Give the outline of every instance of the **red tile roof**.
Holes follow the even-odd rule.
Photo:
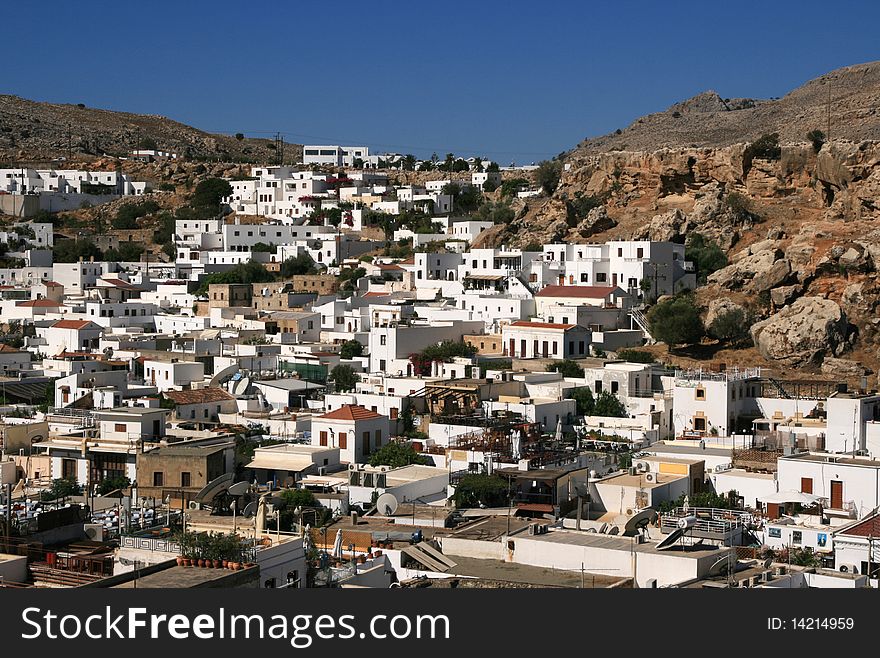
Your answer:
[[[43,299],[37,299],[35,300],[23,301],[15,303],[17,307],[32,308],[56,308],[62,306],[62,304],[53,300]]]
[[[383,292],[371,291],[372,292],[367,292],[362,295],[362,297],[381,297],[388,296],[392,293],[387,292]]]
[[[87,328],[91,325],[97,328],[100,328],[100,326],[88,320],[59,320],[51,325],[51,328],[74,329],[78,330]]]
[[[369,410],[362,406],[358,405],[344,405],[338,409],[322,415],[318,418],[337,420],[363,420],[381,417],[381,415],[376,412]]]
[[[13,347],[9,345],[4,343],[0,343],[0,352],[5,353],[18,353],[23,351]]]
[[[41,283],[47,287],[63,287],[63,285],[54,281],[46,280],[41,281]]]
[[[536,295],[538,297],[562,297],[603,299],[613,293],[616,288],[613,286],[578,286],[548,285],[541,289]]]
[[[839,531],[837,534],[851,536],[870,537],[880,538],[880,515],[876,514],[871,517],[864,520],[846,530]]]
[[[541,322],[516,321],[508,325],[512,327],[535,328],[559,329],[566,330],[576,327],[578,325],[570,324],[553,323]]]
[[[99,280],[104,283],[106,283],[113,287],[124,289],[133,290],[141,290],[143,289],[129,282],[116,278],[104,278]]]
[[[231,400],[235,397],[223,389],[215,387],[207,387],[209,388],[179,391],[168,391],[164,393],[165,397],[178,405],[210,403]]]

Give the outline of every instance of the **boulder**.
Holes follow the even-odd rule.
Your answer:
[[[609,216],[604,204],[590,210],[586,217],[577,225],[575,229],[581,237],[586,238],[598,233],[608,230],[617,226],[617,222]]]
[[[751,287],[756,293],[760,293],[769,290],[785,283],[791,273],[791,267],[789,261],[783,258],[776,261],[768,268],[755,275],[751,283]]]
[[[847,349],[848,321],[839,305],[833,301],[819,297],[801,297],[772,316],[751,326],[751,335],[757,349],[765,358],[782,362],[788,365],[795,366],[819,362],[828,354],[838,356]]]
[[[708,329],[718,317],[731,311],[738,310],[745,312],[743,306],[727,298],[714,298],[709,303],[704,319],[704,326]]]
[[[798,285],[789,285],[775,288],[770,291],[770,295],[771,301],[775,307],[780,308],[794,301],[802,292],[802,287]]]
[[[872,372],[870,369],[866,368],[861,364],[853,360],[831,357],[827,357],[822,361],[821,372],[824,374],[846,379],[849,378],[861,377]]]
[[[770,248],[740,258],[735,262],[709,275],[707,281],[731,290],[739,290],[749,281],[771,269],[781,255],[778,249]],[[771,280],[780,273],[776,271],[774,275],[768,275],[768,280]]]

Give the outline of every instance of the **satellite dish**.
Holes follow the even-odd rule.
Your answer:
[[[618,526],[614,525],[609,529],[607,534],[610,535],[618,535],[620,531],[620,529]]]
[[[248,481],[244,481],[233,484],[229,487],[227,491],[229,495],[234,496],[241,496],[247,494],[250,490],[251,485]]]
[[[243,510],[242,515],[246,517],[253,517],[256,513],[258,509],[258,502],[255,501],[248,504]]]
[[[386,492],[379,496],[376,502],[376,508],[380,514],[388,516],[395,514],[399,505],[397,498],[391,493]]]
[[[245,377],[237,381],[233,386],[232,393],[235,395],[240,395],[244,394],[249,387],[251,382],[250,378]]]

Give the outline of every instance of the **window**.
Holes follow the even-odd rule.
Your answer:
[[[781,538],[781,528],[777,528],[771,527],[768,529],[768,533],[769,537],[774,538]]]
[[[595,279],[597,283],[603,283],[607,281],[607,277],[606,273],[601,273],[601,272],[595,274]]]
[[[706,400],[706,391],[703,387],[699,387],[695,389],[695,399],[698,400]]]
[[[347,433],[345,432],[340,432],[339,435],[339,448],[342,449],[346,449],[347,447]]]
[[[153,487],[160,487],[164,486],[164,472],[153,472]]]
[[[181,487],[192,487],[191,480],[191,472],[181,472]]]
[[[797,545],[801,545],[802,543],[802,531],[793,531],[792,534],[792,544]]]
[[[325,448],[328,444],[328,435],[327,431],[320,431],[319,438],[319,442],[320,446],[325,446]]]
[[[124,423],[116,423],[114,426],[114,431],[117,432],[125,432],[127,431],[126,424]]]
[[[695,432],[696,431],[706,431],[706,421],[705,417],[694,417],[693,422]]]

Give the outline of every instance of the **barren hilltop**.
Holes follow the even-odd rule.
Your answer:
[[[0,95],[0,161],[41,161],[70,155],[76,157],[125,156],[146,141],[152,141],[158,149],[174,152],[183,157],[226,161],[270,162],[277,156],[273,139],[237,138],[233,135],[212,134],[165,117],[91,108],[81,104],[57,104],[33,101],[10,95]],[[301,156],[301,145],[285,145],[285,161],[297,161]]]

